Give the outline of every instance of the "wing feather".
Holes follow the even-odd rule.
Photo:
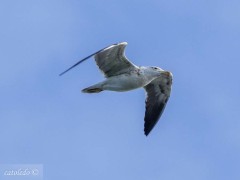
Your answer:
[[[144,87],[146,91],[146,95],[147,93],[145,104],[146,102],[146,108],[144,122],[145,120],[144,126],[144,130],[146,137],[154,127],[160,118],[163,112],[167,102],[170,96],[172,81],[172,76],[170,73],[169,76],[164,76],[156,79]]]
[[[129,73],[130,71],[135,69],[138,68],[138,67],[129,61],[126,57],[124,53],[126,51],[124,51],[127,44],[126,42],[122,42],[124,43],[115,44],[111,46],[98,53],[94,56],[96,63],[105,76],[108,77],[119,75],[125,73]]]

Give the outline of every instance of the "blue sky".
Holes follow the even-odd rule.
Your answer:
[[[44,179],[79,179],[130,180],[134,179],[143,180],[155,179],[170,180],[201,180],[206,179],[217,180],[240,179],[240,119],[239,112],[240,88],[239,77],[240,57],[239,53],[240,31],[240,2],[236,0],[228,1],[218,0],[204,1],[184,0],[156,0],[150,1],[124,0],[120,1],[72,0],[13,1],[1,0],[0,5],[0,36],[0,100],[0,164],[42,164],[44,169]],[[61,77],[57,75],[82,58],[108,45],[127,40],[126,56],[137,65],[158,66],[172,72],[174,76],[173,87],[171,97],[161,119],[148,137],[144,137],[143,128],[144,106],[145,94],[143,89],[124,93],[108,92],[97,94],[82,94],[80,90],[103,79],[93,60],[88,61]]]

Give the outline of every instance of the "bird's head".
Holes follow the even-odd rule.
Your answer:
[[[160,77],[161,76],[168,77],[172,77],[172,73],[168,71],[166,71],[158,67],[149,67],[148,70],[151,74],[156,75]]]

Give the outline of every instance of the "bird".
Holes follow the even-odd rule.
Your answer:
[[[173,76],[171,72],[163,70],[159,67],[151,66],[138,66],[129,61],[125,55],[125,49],[127,45],[127,42],[121,42],[103,48],[79,61],[63,72],[59,75],[61,76],[70,70],[86,60],[94,56],[95,61],[98,67],[105,77],[105,80],[83,89],[82,92],[85,93],[98,93],[104,91],[110,91],[123,92],[137,89],[138,88],[144,88],[146,93],[145,106],[144,129],[144,133],[147,137],[160,118],[169,99],[171,91],[172,85]]]

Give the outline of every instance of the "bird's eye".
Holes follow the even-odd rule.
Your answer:
[[[155,68],[154,66],[153,69],[157,70],[156,66]]]

